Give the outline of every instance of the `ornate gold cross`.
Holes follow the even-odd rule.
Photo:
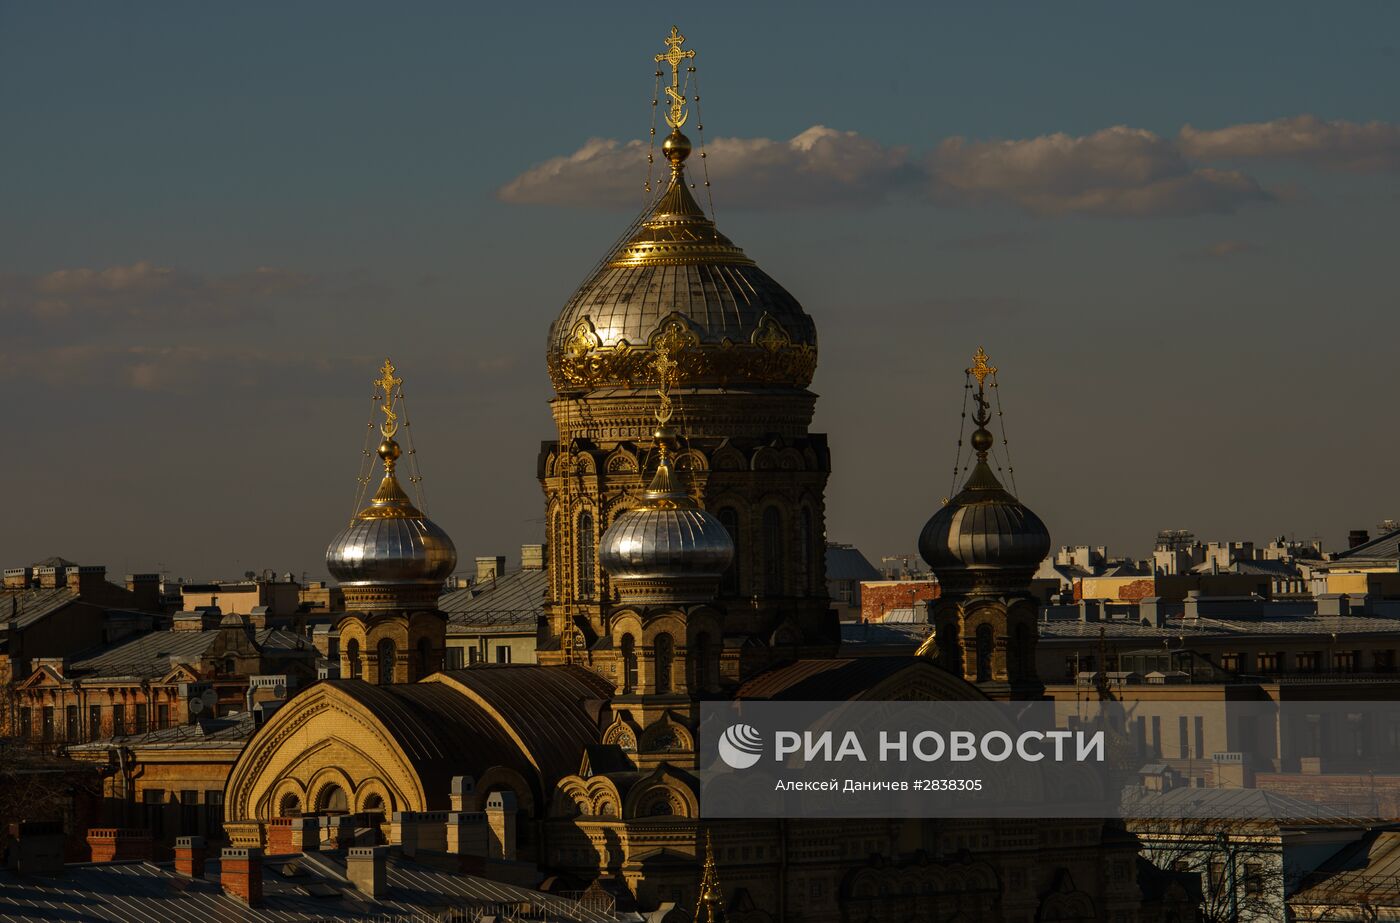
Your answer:
[[[395,368],[387,357],[381,370],[382,377],[374,382],[375,386],[384,391],[384,404],[380,407],[385,416],[385,421],[381,427],[381,432],[385,439],[394,437],[398,427],[397,416],[393,409],[394,388],[402,384],[401,379],[394,377]]]
[[[999,369],[988,364],[988,357],[983,348],[979,347],[973,358],[973,366],[967,369],[966,372],[976,378],[979,389],[983,388],[983,383],[986,377],[995,375]]]
[[[672,357],[673,347],[668,343],[660,342],[656,349],[656,356],[653,364],[657,374],[658,390],[660,405],[655,415],[659,423],[666,424],[672,416],[672,403],[669,393],[670,386],[673,375],[677,367],[677,363]]]
[[[668,48],[665,53],[655,55],[655,62],[669,64],[672,70],[672,84],[664,89],[670,103],[666,121],[674,129],[678,129],[688,120],[688,114],[685,110],[685,97],[680,91],[679,67],[682,60],[695,58],[696,52],[692,49],[682,51],[680,46],[684,43],[685,37],[679,33],[678,29],[674,24],[670,34],[664,41]]]

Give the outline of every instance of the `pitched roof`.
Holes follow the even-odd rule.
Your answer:
[[[1315,871],[1308,875],[1290,899],[1290,903],[1309,905],[1335,905],[1345,907],[1363,903],[1390,907],[1400,903],[1400,829],[1373,829],[1357,842],[1346,846],[1322,863]]]
[[[826,575],[828,580],[879,580],[883,576],[858,549],[852,546],[828,544],[825,553]]]
[[[159,920],[245,921],[320,921],[386,919],[439,919],[435,914],[450,909],[480,909],[500,916],[530,908],[520,919],[604,923],[613,923],[626,918],[590,909],[572,900],[475,876],[453,873],[418,864],[391,850],[386,860],[387,894],[372,899],[353,887],[347,877],[343,853],[314,853],[265,863],[263,874],[264,905],[254,909],[223,893],[218,884],[219,859],[209,859],[203,879],[192,879],[176,874],[171,864],[142,862],[69,865],[60,877],[31,877],[0,869],[0,919],[25,923],[58,919],[118,923],[148,923]]]
[[[162,630],[149,632],[93,652],[71,662],[68,675],[161,677],[168,673],[173,662],[193,662],[198,660],[227,629],[208,629],[195,631]],[[310,642],[296,634],[278,629],[261,629],[254,634],[254,643],[266,653],[290,653],[315,650]]]
[[[856,698],[902,670],[919,667],[934,671],[947,681],[949,688],[966,686],[967,698],[986,698],[976,688],[927,660],[913,655],[912,651],[907,655],[867,656],[846,658],[815,658],[794,661],[761,674],[745,682],[738,690],[735,698],[800,701],[844,701]]]
[[[123,745],[130,748],[169,750],[214,750],[241,749],[257,730],[253,717],[248,711],[224,717],[185,725],[178,725],[122,738]],[[102,740],[85,743],[71,744],[67,748],[70,753],[106,751],[112,747],[110,741]]]
[[[25,628],[72,603],[79,601],[79,592],[65,588],[29,589],[9,595],[9,599],[0,598],[0,622],[15,621],[17,628]]]
[[[451,591],[439,597],[438,608],[449,616],[450,621],[494,615],[528,615],[532,618],[542,613],[547,589],[547,573],[543,568],[523,569],[465,588]]]
[[[1393,560],[1400,559],[1400,530],[1394,530],[1353,548],[1337,553],[1331,560],[1364,559],[1372,559]]]

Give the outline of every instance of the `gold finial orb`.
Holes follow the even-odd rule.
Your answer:
[[[386,438],[380,444],[377,451],[379,456],[387,463],[392,463],[401,457],[402,451],[397,441],[391,438]]]
[[[677,129],[664,139],[661,146],[663,154],[673,166],[677,167],[686,160],[692,151],[692,145],[689,139]]]

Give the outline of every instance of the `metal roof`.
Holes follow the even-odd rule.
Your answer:
[[[1272,637],[1312,636],[1330,638],[1332,634],[1343,635],[1393,634],[1400,631],[1400,619],[1377,616],[1346,616],[1301,615],[1275,618],[1245,616],[1223,617],[1199,617],[1195,619],[1171,619],[1161,628],[1130,621],[1043,621],[1038,624],[1041,640],[1089,638],[1097,639],[1102,629],[1107,640],[1156,640],[1184,638],[1226,638],[1244,635],[1256,640]]]
[[[162,630],[149,632],[94,652],[71,663],[68,675],[86,674],[86,678],[97,676],[128,676],[159,677],[169,672],[173,662],[196,662],[227,629],[220,628],[194,631]],[[266,654],[315,651],[310,642],[296,634],[278,629],[261,629],[254,634],[254,643]]]
[[[828,580],[849,580],[864,581],[881,579],[882,575],[859,549],[852,546],[828,544],[825,551],[826,576]]]
[[[476,876],[451,873],[410,861],[391,850],[386,860],[387,894],[372,899],[354,888],[347,879],[343,853],[316,853],[285,857],[265,857],[263,869],[264,906],[253,908],[223,893],[218,884],[219,860],[209,859],[203,879],[179,876],[168,863],[133,862],[66,866],[64,875],[52,877],[23,876],[0,869],[0,919],[22,923],[60,920],[99,923],[161,923],[174,920],[237,921],[429,920],[449,909],[465,909],[505,915],[514,911],[523,920],[573,921],[577,923],[616,923],[629,918],[592,910],[576,901]]]
[[[1400,558],[1400,530],[1395,530],[1380,536],[1356,547],[1333,555],[1332,561],[1342,561],[1360,559],[1370,560],[1375,559],[1395,561]]]
[[[17,628],[25,628],[72,603],[79,601],[79,592],[65,588],[47,589],[28,589],[9,595],[9,599],[0,598],[0,622],[14,621]]]
[[[449,624],[482,624],[481,619],[503,616],[533,620],[543,613],[547,587],[547,572],[541,568],[519,570],[469,587],[448,592],[439,597],[438,608],[449,616]]]
[[[193,724],[179,725],[121,738],[123,746],[136,749],[181,750],[241,750],[257,728],[251,713],[241,712],[221,718],[203,720]],[[112,748],[110,739],[67,745],[69,753],[104,752]]]

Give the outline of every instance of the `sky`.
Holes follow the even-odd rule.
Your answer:
[[[544,352],[549,323],[641,205],[654,61],[674,20],[697,53],[705,140],[718,225],[803,303],[820,331],[815,430],[830,434],[827,538],[857,544],[871,559],[913,552],[920,526],[949,493],[965,366],[980,345],[996,364],[1018,494],[1049,524],[1053,541],[1146,555],[1159,528],[1189,528],[1205,539],[1321,538],[1329,546],[1400,511],[1394,458],[1400,225],[1400,7],[1390,3],[1077,4],[657,4],[0,3],[0,387],[9,426],[0,475],[7,487],[0,562],[13,567],[56,554],[121,573],[157,570],[202,579],[265,569],[324,577],[323,548],[352,512],[374,372],[387,354],[403,376],[429,513],[454,537],[464,573],[475,555],[516,553],[544,533],[535,455],[552,433]]]

